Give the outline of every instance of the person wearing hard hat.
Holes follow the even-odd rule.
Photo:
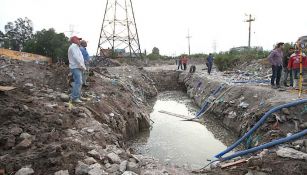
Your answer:
[[[73,83],[71,97],[72,102],[77,103],[82,103],[81,99],[80,101],[81,96],[82,78],[82,72],[86,70],[83,57],[79,47],[80,45],[80,40],[82,40],[83,39],[76,36],[74,36],[70,38],[70,40],[71,44],[68,50],[68,53],[69,67],[71,71],[73,78]]]

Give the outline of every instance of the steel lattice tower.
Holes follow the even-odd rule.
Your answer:
[[[132,2],[132,0],[107,0],[101,29],[98,46],[97,51],[97,56],[106,56],[102,50],[105,49],[111,49],[113,54],[118,49],[124,49],[125,51],[130,53],[129,55],[131,58],[136,57],[142,58],[138,33],[136,23]]]

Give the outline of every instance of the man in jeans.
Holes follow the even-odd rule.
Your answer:
[[[292,54],[293,54],[295,49],[292,47],[291,46],[287,52],[286,50],[286,53],[283,58],[283,62],[284,78],[283,83],[285,87],[289,87],[287,83],[288,77],[289,75],[290,79],[290,85],[292,88],[293,84],[293,79],[292,72],[289,68],[288,70],[288,63]]]
[[[272,66],[272,71],[271,84],[272,88],[277,89],[275,88],[280,88],[280,81],[282,70],[283,60],[282,62],[283,56],[283,47],[284,43],[280,42],[281,43],[278,43],[273,51],[271,51],[270,55],[268,57],[269,61]]]
[[[89,71],[89,66],[90,58],[86,48],[87,46],[87,42],[85,40],[81,40],[80,43],[80,50],[82,54],[86,68],[88,70],[84,71],[83,70],[82,83],[83,81],[82,85],[84,86],[88,86],[87,82],[87,78],[89,74],[88,69]]]
[[[69,67],[70,69],[74,80],[72,89],[71,98],[72,102],[77,103],[82,103],[81,99],[80,101],[81,96],[82,78],[83,71],[87,70],[86,69],[83,57],[79,47],[81,38],[77,37],[78,36],[74,36],[70,38],[70,42],[72,43],[69,48],[68,51]]]

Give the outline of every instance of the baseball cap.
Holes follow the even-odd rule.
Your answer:
[[[75,40],[73,39],[81,40],[83,39],[76,36],[72,36],[70,39],[70,41]]]

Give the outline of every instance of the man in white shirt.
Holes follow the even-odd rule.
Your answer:
[[[68,51],[69,67],[71,71],[73,78],[74,81],[72,89],[71,98],[72,102],[77,103],[82,103],[82,101],[80,99],[81,95],[82,79],[82,72],[86,70],[83,57],[79,47],[81,38],[77,37],[78,36],[74,36],[70,38],[70,42],[72,43],[69,48]]]

